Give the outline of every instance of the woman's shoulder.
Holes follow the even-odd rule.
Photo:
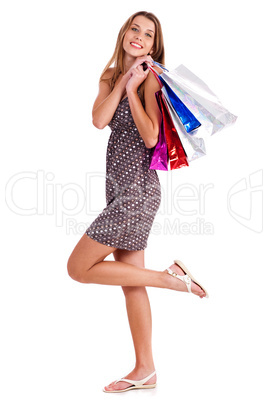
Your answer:
[[[163,73],[163,71],[160,67],[156,66],[154,66],[153,69],[159,74]]]
[[[153,91],[154,92],[158,91],[160,89],[160,85],[157,79],[152,71],[150,71],[145,81],[145,92],[149,91],[149,92]],[[158,75],[162,73],[163,71],[162,69],[158,67],[154,67],[154,70]]]
[[[113,76],[115,71],[115,67],[110,67],[102,74],[101,79],[104,80],[108,80],[112,79]]]

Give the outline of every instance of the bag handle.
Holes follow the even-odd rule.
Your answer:
[[[163,83],[161,81],[159,77],[159,74],[157,72],[152,66],[148,65],[147,65],[150,70],[154,75],[160,85],[161,89],[163,87]],[[155,61],[152,62],[159,67],[163,70],[164,70],[168,72],[169,70],[163,65],[162,64]]]
[[[163,84],[160,79],[158,74],[154,68],[149,65],[148,66],[148,67],[155,77],[160,85],[161,89],[163,86]]]

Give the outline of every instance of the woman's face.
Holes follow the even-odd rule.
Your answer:
[[[149,54],[152,50],[154,44],[155,30],[155,26],[154,22],[147,18],[143,16],[138,16],[134,18],[134,19],[131,25],[127,31],[124,38],[123,43],[123,47],[126,53],[134,57],[143,56]]]

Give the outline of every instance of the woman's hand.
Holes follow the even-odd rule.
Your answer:
[[[153,61],[151,57],[151,56],[146,55],[148,56],[139,57],[137,58],[129,70],[125,75],[125,76],[128,80],[126,86],[126,91],[127,93],[132,92],[137,92],[138,88],[141,84],[147,77],[150,70],[148,67],[145,71],[143,65],[145,64],[153,66]]]
[[[139,57],[138,56],[135,60],[135,61],[129,70],[127,74],[133,69],[134,69],[139,66],[143,64],[144,63],[148,64],[152,66],[153,66],[153,60],[151,56],[147,55]]]
[[[147,68],[148,69],[144,71],[143,66],[140,65],[134,69],[131,70],[131,74],[129,79],[126,85],[126,91],[127,93],[132,92],[137,92],[138,88],[147,77],[150,70]]]

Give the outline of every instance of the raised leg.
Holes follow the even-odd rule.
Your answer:
[[[173,276],[167,274],[167,270],[161,272],[144,268],[144,257],[143,253],[137,252],[129,252],[106,246],[95,241],[84,234],[73,251],[68,261],[68,273],[73,279],[82,283],[91,283],[122,286],[125,295],[128,315],[136,356],[136,366],[132,372],[127,375],[128,380],[141,380],[154,372],[154,368],[151,345],[151,331],[152,327],[150,306],[147,293],[145,287],[147,286],[171,289],[186,292],[187,290],[185,283]],[[202,298],[206,293],[196,284],[192,282],[191,287],[191,291]],[[106,389],[115,390],[119,387],[126,388],[126,382],[121,381],[116,384],[112,383]],[[184,275],[184,273],[178,265],[172,264],[169,268],[179,275]],[[105,261],[105,258],[112,253],[114,253],[115,261]],[[146,384],[153,384],[157,381],[155,374]]]
[[[90,283],[121,286],[146,286],[170,289],[187,292],[187,287],[183,282],[169,275],[164,271],[148,270],[143,267],[119,261],[103,261],[108,255],[116,251],[116,248],[106,246],[93,240],[84,234],[73,251],[68,261],[68,273],[73,279],[82,283]],[[201,288],[197,286],[192,286],[192,292],[201,297],[205,297],[205,293]]]

